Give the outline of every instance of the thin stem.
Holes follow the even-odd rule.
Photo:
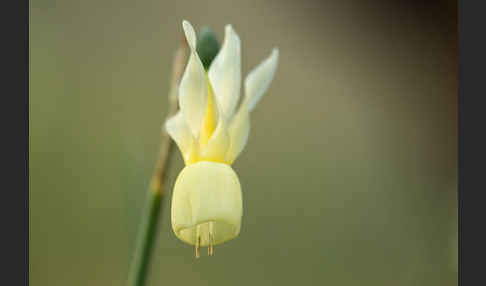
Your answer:
[[[167,195],[166,186],[167,171],[170,164],[174,146],[173,142],[163,127],[161,135],[161,142],[159,155],[154,172],[152,176],[140,227],[137,237],[135,252],[130,267],[127,286],[141,286],[145,285],[155,236],[156,236],[158,223],[161,218],[162,206]],[[177,87],[183,72],[187,57],[187,44],[184,38],[174,56],[172,75],[168,99],[169,105],[167,119],[174,115],[177,111],[178,107],[177,102]]]

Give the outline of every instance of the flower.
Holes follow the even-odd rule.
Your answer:
[[[166,130],[181,151],[186,166],[177,177],[173,192],[171,211],[172,229],[177,237],[188,244],[195,245],[197,258],[200,246],[208,246],[208,254],[212,255],[214,246],[235,238],[240,232],[242,213],[242,198],[239,180],[231,165],[242,151],[247,143],[250,129],[250,114],[269,86],[274,76],[277,66],[279,54],[278,49],[274,48],[271,55],[249,73],[244,82],[245,95],[238,107],[241,84],[241,65],[240,38],[231,26],[226,24],[224,40],[221,49],[206,72],[196,51],[196,34],[191,24],[187,21],[183,21],[183,28],[191,53],[179,86],[178,95],[180,111],[166,122]]]

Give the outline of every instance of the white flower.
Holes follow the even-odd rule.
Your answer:
[[[199,256],[199,246],[208,246],[209,255],[213,254],[213,246],[235,238],[240,232],[242,209],[241,187],[238,178],[231,165],[244,148],[247,142],[250,128],[250,113],[268,88],[274,76],[277,66],[279,54],[278,49],[274,48],[271,55],[249,73],[244,82],[245,95],[239,105],[241,82],[241,46],[239,37],[230,24],[226,26],[224,40],[221,49],[206,72],[196,51],[196,34],[189,21],[183,21],[183,28],[191,53],[179,87],[179,101],[180,111],[166,122],[166,129],[181,151],[186,166],[179,175],[174,186],[171,214],[172,228],[178,238],[196,247],[196,256]]]

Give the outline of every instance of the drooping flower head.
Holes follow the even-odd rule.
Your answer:
[[[206,72],[196,50],[196,33],[189,22],[183,20],[183,28],[191,53],[179,87],[178,97],[180,109],[178,113],[166,122],[166,128],[170,136],[176,143],[182,154],[186,166],[179,175],[174,186],[171,211],[172,228],[177,237],[185,242],[196,246],[196,256],[199,256],[199,246],[208,246],[208,253],[212,254],[213,246],[235,238],[240,232],[242,213],[241,187],[238,178],[231,165],[245,147],[250,132],[250,114],[269,86],[274,76],[277,67],[279,52],[275,47],[271,55],[249,73],[244,82],[244,96],[240,101],[241,77],[241,46],[239,37],[230,24],[226,26],[224,39],[221,49]]]

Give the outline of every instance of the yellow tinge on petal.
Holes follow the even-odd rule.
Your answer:
[[[215,96],[208,80],[208,95],[205,114],[201,125],[198,140],[192,142],[188,152],[187,158],[185,161],[186,165],[194,164],[194,163],[202,161],[207,161],[223,163],[230,163],[227,159],[227,154],[230,144],[230,139],[226,122],[222,117]]]
[[[207,80],[208,92],[207,105],[201,128],[199,142],[200,146],[203,147],[208,143],[216,127],[218,115],[217,110],[216,104],[213,91],[209,82]]]

